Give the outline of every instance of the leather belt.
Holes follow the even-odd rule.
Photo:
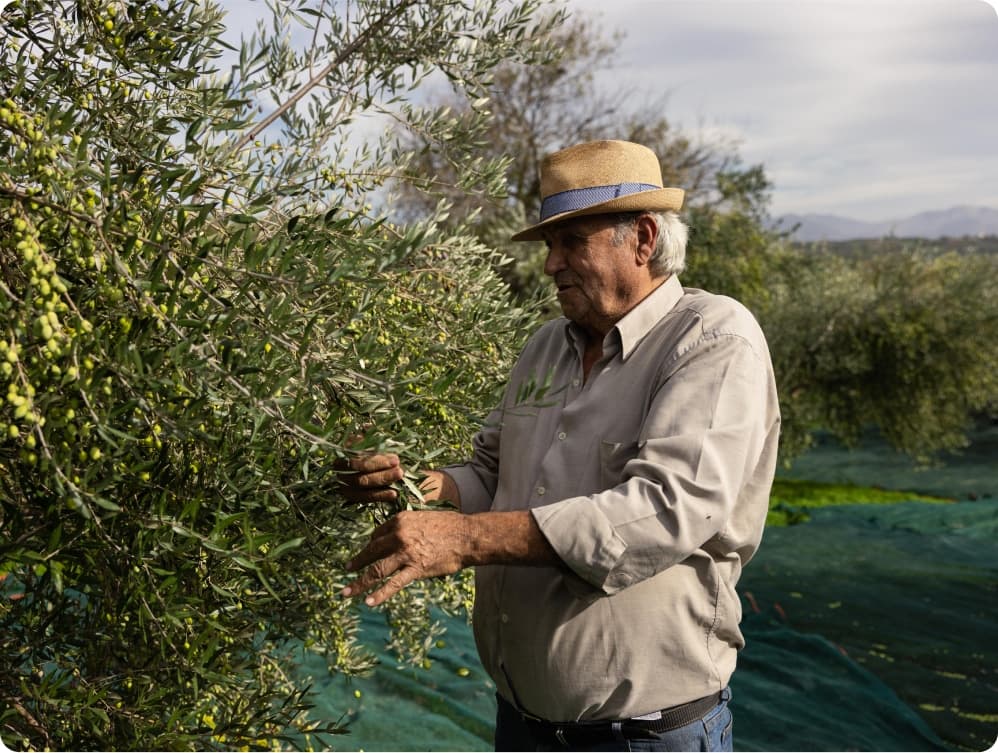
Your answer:
[[[662,710],[660,719],[629,719],[617,721],[552,722],[531,716],[517,709],[498,695],[499,702],[507,704],[519,714],[530,731],[537,739],[549,744],[566,748],[581,749],[602,742],[626,739],[653,739],[657,733],[667,732],[685,726],[702,718],[724,700],[723,691],[687,703]]]

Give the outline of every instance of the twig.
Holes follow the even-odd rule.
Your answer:
[[[238,152],[281,116],[332,72],[362,47],[366,44],[370,37],[383,26],[414,4],[418,0],[403,0],[397,6],[375,21],[350,42],[327,66],[314,76],[284,103],[257,125],[248,131],[232,148],[233,153]]]

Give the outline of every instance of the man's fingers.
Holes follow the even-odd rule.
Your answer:
[[[342,591],[343,596],[349,597],[364,593],[381,583],[365,602],[373,605],[379,604],[396,594],[413,580],[456,572],[466,564],[466,553],[462,547],[469,538],[467,516],[454,512],[403,511],[374,530],[370,542],[347,564],[348,571],[367,569]]]
[[[371,473],[400,467],[399,457],[391,453],[385,454],[364,454],[355,456],[349,459],[348,463],[348,467],[352,470],[362,473]]]
[[[376,590],[365,599],[365,603],[370,606],[377,606],[383,603],[397,594],[405,587],[417,579],[414,568],[408,567],[404,567],[390,577]]]
[[[378,592],[392,591],[389,595],[382,594],[377,603],[382,602],[399,591],[403,587],[415,579],[413,575],[402,576],[403,571],[412,569],[401,565],[399,557],[395,555],[380,559],[371,552],[372,548],[371,544],[348,564],[348,570],[358,570],[364,568],[367,563],[372,562],[358,578],[346,586],[342,593],[346,598],[361,595],[380,583],[383,583]],[[371,599],[367,598],[366,603],[371,604]],[[374,547],[375,551],[381,547]]]
[[[377,577],[384,577],[392,572],[398,566],[394,562],[395,556],[389,557],[397,547],[382,534],[386,524],[382,524],[372,533],[372,537],[368,544],[350,560],[346,564],[347,569],[351,571],[359,571],[371,564],[373,570],[378,568]]]
[[[389,487],[403,478],[404,470],[397,455],[386,452],[386,454],[365,454],[338,461],[335,466],[339,472],[339,480],[343,486],[342,493],[351,502],[392,502],[398,498],[398,493]]]
[[[363,594],[380,583],[380,586],[365,598],[365,603],[370,606],[378,606],[397,594],[405,587],[418,578],[414,567],[403,567],[386,577],[378,574],[380,569],[375,565],[370,568],[359,578],[346,586],[341,594],[345,597],[355,597]]]
[[[400,480],[403,478],[404,472],[400,465],[387,469],[368,472],[360,472],[355,475],[355,483],[362,488],[374,488],[387,486]]]
[[[349,501],[355,503],[392,502],[397,500],[398,494],[395,490],[387,487],[382,487],[371,490],[364,490],[348,488],[342,491],[344,497]]]

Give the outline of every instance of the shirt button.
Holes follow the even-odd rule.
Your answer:
[[[537,495],[542,496],[545,494],[546,490],[544,486],[537,486],[536,491]]]
[[[567,434],[564,432],[559,432],[558,437],[558,439],[563,441],[567,438]]]
[[[580,385],[580,380],[577,378],[572,380],[572,386],[577,387]]]
[[[504,613],[501,616],[501,620],[504,624],[509,622],[509,618],[508,614]]]

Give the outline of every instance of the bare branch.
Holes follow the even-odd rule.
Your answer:
[[[343,49],[331,62],[261,122],[246,133],[232,148],[233,153],[238,152],[254,139],[272,123],[286,112],[333,71],[360,49],[380,30],[392,20],[417,2],[417,0],[403,0],[398,5],[373,22]]]

